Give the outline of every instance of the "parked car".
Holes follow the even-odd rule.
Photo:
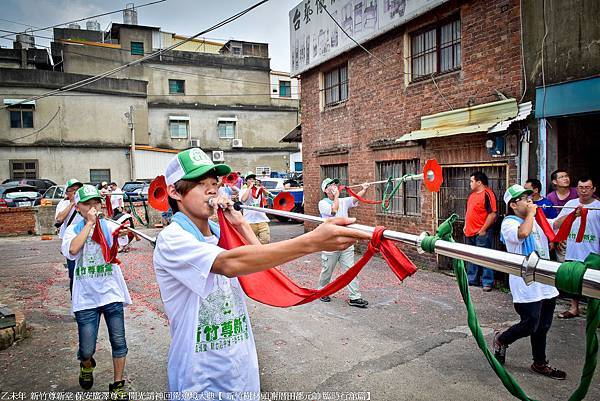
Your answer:
[[[133,191],[129,192],[127,196],[133,202],[139,202],[143,200],[146,201],[148,200],[148,195],[149,185],[148,183],[144,183],[141,187],[139,187]],[[124,200],[126,200],[125,197]]]
[[[21,184],[14,185],[14,184],[9,183],[0,185],[0,207],[13,207],[36,206],[40,205],[41,199],[42,197],[35,187]]]
[[[264,187],[270,191],[275,197],[282,191],[288,192],[292,194],[294,198],[294,208],[290,211],[298,213],[304,213],[303,201],[304,203],[303,188],[301,187],[293,187],[288,189],[284,189],[284,183],[288,181],[281,178],[265,178],[261,180]],[[278,220],[284,222],[289,220],[288,218],[279,216],[275,216]],[[272,200],[269,199],[269,207],[272,207]]]
[[[147,181],[137,180],[139,181],[129,181],[124,184],[122,188],[124,195],[124,201],[128,201],[129,197],[133,201],[140,197],[139,193],[135,191],[142,189],[145,185],[149,185]]]
[[[8,179],[3,182],[3,184],[11,184],[16,185],[18,184],[23,185],[27,185],[35,187],[37,192],[38,192],[42,195],[51,187],[57,184],[52,181],[47,179]]]
[[[46,204],[57,205],[61,200],[65,198],[65,185],[56,185],[51,187],[43,194],[42,199],[42,204]]]

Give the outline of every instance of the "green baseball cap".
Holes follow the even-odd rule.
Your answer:
[[[333,183],[335,184],[339,184],[339,180],[337,178],[333,179],[329,178],[325,178],[322,182],[321,187],[324,193],[327,187],[328,186]]]
[[[526,189],[522,186],[518,184],[513,185],[507,189],[503,197],[504,200],[507,205],[514,199],[519,197],[523,195],[528,195],[533,193],[533,190],[527,189]]]
[[[70,178],[66,183],[66,189],[67,189],[73,186],[77,185],[80,187],[84,185],[78,180],[74,178]]]
[[[231,172],[231,168],[225,164],[214,164],[205,152],[198,148],[192,148],[178,153],[176,157],[171,160],[167,166],[165,174],[165,178],[167,185],[173,184],[182,179],[194,179],[202,176],[212,171],[218,176],[225,176]]]
[[[101,195],[97,188],[91,185],[84,185],[75,192],[74,199],[75,203],[82,203],[95,198],[101,200]]]

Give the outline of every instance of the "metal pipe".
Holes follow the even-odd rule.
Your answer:
[[[129,230],[135,234],[148,241],[154,246],[156,242],[156,238],[148,235],[136,229],[129,227],[125,227]],[[119,226],[122,224],[117,221],[107,217],[102,213],[98,213],[97,216],[115,224]]]
[[[547,208],[551,208],[564,209],[562,208],[569,209],[576,209],[579,207],[577,206],[567,206],[547,205],[538,205],[538,207]],[[587,207],[583,206],[582,208],[584,209],[591,210],[600,210],[600,208],[598,207]]]
[[[561,264],[553,261],[542,259],[535,252],[528,256],[509,253],[460,243],[438,240],[435,244],[434,252],[437,254],[478,264],[502,272],[522,277],[526,283],[537,282],[555,286],[555,276]],[[324,218],[303,214],[279,210],[256,207],[237,203],[233,206],[237,210],[242,209],[266,213],[298,220],[311,222],[319,224],[325,222]],[[588,269],[584,276],[582,286],[582,294],[594,298],[600,299],[600,271]],[[418,252],[423,253],[421,246],[421,241],[428,234],[415,235],[386,229],[383,234],[384,238],[415,246]],[[375,228],[360,224],[351,224],[346,227],[373,234]]]
[[[405,177],[400,177],[392,179],[392,181],[404,180],[405,181],[411,181],[422,180],[425,174],[421,173],[419,174],[410,175]],[[378,181],[368,182],[366,184],[372,185],[375,184],[386,183],[389,181],[387,180],[382,180]],[[434,175],[433,171],[428,171],[427,175],[429,180],[433,180],[434,179]],[[344,187],[351,188],[357,188],[362,186],[362,184],[358,184],[354,185],[350,185]]]

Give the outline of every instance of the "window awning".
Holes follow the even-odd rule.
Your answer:
[[[525,120],[532,112],[532,102],[527,102],[518,105],[518,115],[514,118],[503,121],[495,125],[488,130],[488,133],[494,133],[499,132],[506,131],[513,122]]]
[[[170,115],[169,118],[170,121],[190,121],[190,117],[188,116],[176,116]]]
[[[497,124],[504,121],[517,117],[519,110],[516,99],[507,99],[499,101],[425,116],[421,117],[421,129],[406,134],[396,140],[398,142],[402,142],[450,136],[462,134],[481,132],[485,132]]]
[[[3,101],[4,105],[13,105],[20,102],[22,102],[24,103],[21,103],[17,106],[31,106],[35,107],[36,103],[35,104],[35,100],[27,101],[28,102],[23,102],[23,101],[27,99],[4,99]]]

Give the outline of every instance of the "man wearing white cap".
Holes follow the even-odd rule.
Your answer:
[[[172,222],[158,236],[154,253],[154,267],[165,311],[169,320],[172,340],[168,360],[168,380],[170,392],[189,393],[191,397],[207,399],[238,399],[257,400],[261,398],[257,353],[243,292],[237,277],[269,269],[312,252],[341,250],[361,239],[369,239],[369,235],[342,226],[352,223],[353,219],[338,218],[321,225],[311,232],[292,239],[262,246],[241,213],[233,209],[233,202],[225,196],[218,196],[218,177],[230,174],[229,166],[222,164],[215,165],[203,151],[196,147],[179,153],[167,166],[165,177],[169,204],[175,213]],[[214,207],[221,207],[225,217],[249,245],[226,250],[218,246],[219,226],[208,219],[214,214]]]
[[[58,235],[61,241],[68,226],[79,223],[84,218],[76,211],[74,199],[74,195],[77,190],[82,187],[82,183],[76,179],[73,178],[68,180],[65,186],[65,199],[62,199],[57,205],[55,213],[55,226],[60,229]],[[70,282],[69,289],[72,294],[73,282],[73,276],[76,262],[68,258],[66,258],[68,273]]]
[[[339,198],[338,179],[325,178],[322,182],[321,188],[326,197],[320,201],[318,205],[320,214],[322,218],[340,217],[348,218],[348,209],[358,206],[358,199],[351,197]],[[319,279],[319,288],[325,287],[331,280],[334,269],[339,262],[344,272],[354,265],[354,244],[343,250],[331,252],[324,251],[321,255],[322,263],[322,268]],[[349,292],[349,297],[348,304],[355,307],[366,308],[369,302],[362,298],[359,288],[359,280],[356,276],[347,287]],[[366,182],[357,194],[358,196],[362,197],[370,186]],[[319,299],[323,302],[331,302],[330,296],[325,296]]]
[[[502,333],[496,332],[493,343],[494,353],[499,362],[504,364],[508,346],[522,337],[530,337],[532,351],[533,363],[530,368],[533,372],[558,380],[563,380],[567,377],[565,372],[550,367],[546,358],[546,337],[552,323],[556,300],[559,293],[556,288],[545,284],[534,282],[527,285],[521,276],[509,275],[509,283],[515,309],[521,318],[520,322],[512,326]],[[535,221],[536,207],[530,196],[534,192],[516,184],[508,188],[503,196],[509,210],[501,225],[501,240],[505,243],[508,252],[528,256],[535,251],[541,259],[549,259],[548,239]]]

